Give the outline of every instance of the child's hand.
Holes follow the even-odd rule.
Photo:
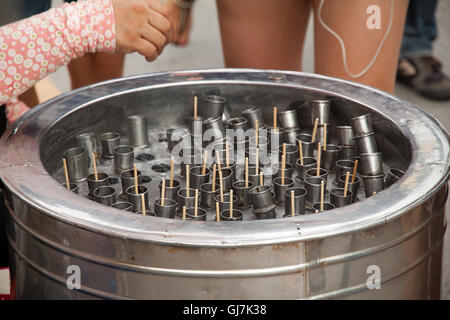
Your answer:
[[[159,54],[163,51],[164,46],[171,41],[171,35],[172,31],[171,24],[170,13],[167,5],[158,0],[112,0],[115,18],[116,42],[117,51],[126,53],[130,53],[136,51],[144,56],[148,62],[155,60]]]

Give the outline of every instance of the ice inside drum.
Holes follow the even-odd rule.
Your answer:
[[[55,99],[32,111],[5,134],[3,139],[2,178],[9,191],[7,195],[10,212],[8,235],[14,256],[12,270],[19,276],[37,279],[38,284],[50,289],[45,297],[160,298],[328,298],[340,297],[361,298],[435,298],[439,296],[440,280],[440,260],[445,229],[444,207],[447,196],[448,164],[448,135],[438,122],[414,106],[368,87],[330,78],[293,72],[276,73],[250,70],[212,70],[149,75],[111,81],[74,91]],[[186,120],[192,113],[192,91],[198,95],[217,94],[226,98],[229,118],[240,116],[245,105],[264,107],[265,122],[271,124],[272,106],[297,108],[300,129],[310,133],[312,122],[303,102],[315,99],[331,100],[331,130],[341,125],[349,125],[350,118],[370,112],[378,147],[382,151],[385,171],[392,167],[406,171],[400,181],[375,196],[343,208],[292,218],[281,218],[285,208],[277,207],[277,219],[230,222],[192,222],[138,215],[101,205],[82,197],[87,193],[87,186],[76,195],[62,188],[61,158],[65,150],[76,145],[75,135],[86,132],[120,132],[126,145],[127,129],[125,118],[135,114],[146,114],[151,148],[135,151],[135,155],[150,153],[157,157],[142,167],[143,162],[135,161],[141,171],[153,179],[149,183],[151,204],[157,197],[162,174],[150,169],[152,165],[169,162],[166,144],[159,141],[160,133],[169,128],[186,126]],[[82,290],[70,291],[64,285],[65,266],[76,263],[90,271]],[[382,271],[382,290],[369,290],[366,285],[367,267],[376,264]],[[18,297],[39,297],[40,288],[27,281],[16,289]],[[31,254],[36,247],[44,251],[53,263],[46,263],[40,255]],[[115,278],[117,286],[112,289],[106,282]],[[411,280],[417,288],[406,289]],[[335,135],[332,130],[330,144],[335,142]],[[148,289],[163,286],[165,291]],[[101,163],[97,170],[104,172]]]

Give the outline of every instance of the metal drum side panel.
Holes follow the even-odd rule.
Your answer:
[[[182,299],[312,299],[334,298],[359,299],[438,299],[440,290],[440,275],[443,235],[445,231],[444,206],[448,188],[442,188],[437,194],[422,205],[410,211],[399,218],[382,225],[366,230],[308,242],[306,250],[304,242],[237,248],[208,248],[167,245],[107,237],[79,228],[74,228],[51,218],[25,205],[13,196],[15,212],[9,215],[7,225],[8,234],[13,260],[11,267],[13,278],[21,279],[15,283],[16,298],[75,299],[97,298]],[[64,282],[68,279],[67,268],[70,264],[80,266],[82,288],[78,290],[69,290]],[[365,282],[371,275],[367,268],[374,265],[379,267],[381,272],[381,290],[369,290]]]

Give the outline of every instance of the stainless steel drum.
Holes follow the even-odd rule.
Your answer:
[[[0,155],[1,176],[6,187],[7,217],[7,236],[9,241],[11,276],[16,298],[75,299],[83,298],[208,299],[279,299],[364,298],[437,299],[440,295],[442,246],[446,226],[444,207],[447,198],[449,173],[449,136],[441,124],[417,107],[375,89],[342,80],[303,73],[228,69],[224,70],[174,72],[132,77],[105,82],[67,93],[33,109],[12,126],[2,137]],[[395,168],[405,172],[399,181],[375,195],[345,207],[319,213],[283,218],[284,209],[277,207],[277,219],[215,222],[209,215],[206,221],[185,221],[137,214],[106,206],[83,197],[89,192],[81,187],[79,196],[62,187],[61,159],[65,150],[77,145],[76,135],[92,131],[98,136],[106,132],[120,132],[122,144],[127,144],[127,116],[139,114],[147,116],[150,148],[139,149],[139,153],[151,152],[155,158],[147,162],[136,162],[140,171],[151,178],[146,180],[152,206],[157,196],[161,179],[168,176],[153,165],[167,164],[170,160],[160,133],[169,128],[186,127],[186,119],[191,116],[192,91],[202,97],[214,92],[226,98],[226,111],[232,117],[242,116],[244,106],[264,107],[264,117],[270,117],[273,106],[288,104],[290,109],[297,109],[300,132],[311,132],[311,106],[303,101],[331,100],[330,144],[337,144],[336,127],[349,124],[352,117],[370,113],[378,149],[382,152],[384,169]],[[107,163],[112,164],[112,159],[101,159],[99,170]]]

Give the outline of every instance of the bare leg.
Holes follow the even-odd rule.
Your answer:
[[[71,61],[68,67],[71,79],[72,89],[74,89],[102,81],[121,77],[123,73],[124,63],[124,54],[94,53],[96,54],[88,54],[78,59]]]
[[[371,61],[388,27],[390,14],[391,2],[387,0],[343,0],[337,1],[325,0],[322,8],[321,15],[324,22],[341,37],[345,45],[349,70],[354,74],[361,72]],[[315,72],[321,74],[332,76],[362,83],[390,92],[394,92],[395,78],[400,47],[402,39],[408,0],[394,0],[394,13],[392,27],[390,32],[386,39],[378,57],[372,67],[363,75],[357,78],[350,77],[344,69],[342,51],[338,40],[321,25],[318,20],[318,7],[321,0],[314,0],[315,20]],[[377,5],[380,9],[381,29],[368,29],[366,21],[372,15],[365,12],[370,5]]]
[[[248,0],[244,1],[238,0],[218,0],[217,3],[222,42],[226,67],[233,67],[288,70],[301,70],[303,44],[310,11],[310,0]]]

